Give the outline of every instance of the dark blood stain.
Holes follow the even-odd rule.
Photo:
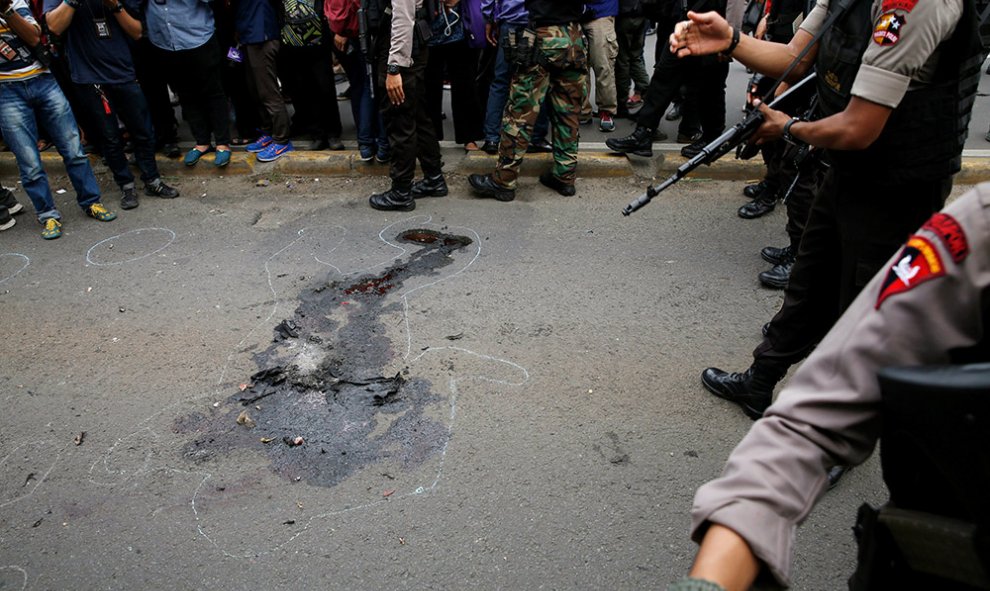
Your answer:
[[[450,254],[471,244],[471,238],[418,228],[400,233],[396,240],[421,247],[377,275],[363,276],[352,282],[328,282],[303,292],[293,316],[275,326],[272,345],[254,357],[260,370],[251,376],[248,388],[229,397],[226,404],[209,414],[195,413],[177,418],[172,431],[194,436],[183,448],[183,457],[197,463],[221,461],[231,450],[248,449],[268,455],[273,471],[291,482],[301,480],[316,486],[332,486],[373,463],[388,461],[412,469],[442,450],[449,436],[443,395],[434,392],[430,381],[402,374],[384,375],[386,364],[396,356],[382,321],[383,314],[403,312],[402,301],[386,301],[385,294],[400,290],[412,277],[437,275],[454,261]],[[255,427],[237,423],[237,417],[246,411]],[[306,354],[308,362],[298,360]]]

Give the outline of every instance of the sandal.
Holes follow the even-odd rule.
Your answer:
[[[194,147],[187,153],[184,159],[184,164],[191,167],[195,165],[206,152],[212,151],[212,148],[207,148],[204,152]]]

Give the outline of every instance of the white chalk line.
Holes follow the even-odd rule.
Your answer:
[[[20,253],[11,252],[0,254],[0,257],[18,257],[23,259],[23,264],[20,269],[19,269],[8,276],[0,279],[0,285],[14,278],[27,268],[30,264],[30,257]]]
[[[0,572],[7,570],[11,570],[20,574],[22,578],[22,584],[19,591],[23,591],[27,587],[28,577],[26,570],[21,567],[17,565],[8,565],[6,566],[0,566]]]
[[[1,503],[0,508],[3,508],[16,502],[30,497],[34,495],[38,488],[48,477],[61,457],[66,448],[64,447],[57,453],[55,458],[44,473],[37,480],[27,493]],[[45,440],[40,441],[32,441],[22,443],[16,446],[6,455],[0,461],[1,467],[10,457],[14,453],[19,449],[29,446],[37,446],[50,444],[52,442]]]
[[[172,244],[176,238],[176,234],[173,230],[166,228],[150,227],[136,229],[101,240],[88,249],[86,255],[86,261],[95,266],[111,266],[129,263],[149,257],[163,250]],[[171,237],[165,244],[158,248],[145,254],[130,258],[125,260],[106,263],[94,261],[91,257],[93,250],[105,243],[117,240],[130,234],[139,234],[143,232],[151,232],[153,231],[166,233]]]

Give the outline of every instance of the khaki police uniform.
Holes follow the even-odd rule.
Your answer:
[[[872,452],[880,430],[878,370],[890,366],[942,365],[960,361],[956,356],[967,350],[986,350],[990,311],[990,183],[974,189],[928,220],[886,264],[867,286],[735,450],[730,457],[721,477],[699,488],[692,512],[692,537],[699,541],[709,523],[719,523],[739,533],[780,584],[789,584],[795,531],[826,489],[826,470],[835,465],[861,464]]]

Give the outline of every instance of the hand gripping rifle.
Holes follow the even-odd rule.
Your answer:
[[[622,214],[627,216],[649,203],[652,199],[700,166],[713,163],[748,140],[763,123],[764,117],[758,109],[752,109],[744,119],[707,145],[696,155],[678,167],[674,173],[660,184],[649,186],[644,194],[630,203],[622,210]],[[813,82],[816,74],[810,74],[767,105],[771,108],[778,110],[805,85]]]

